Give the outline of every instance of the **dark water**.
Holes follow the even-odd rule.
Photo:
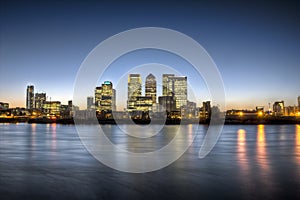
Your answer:
[[[117,171],[107,167],[95,160],[85,149],[78,137],[74,126],[68,125],[16,124],[0,124],[0,199],[148,199],[280,199],[300,199],[300,125],[271,125],[225,126],[220,139],[211,153],[203,159],[198,159],[197,155],[201,144],[199,140],[205,133],[206,127],[201,125],[198,138],[182,157],[169,166],[158,171],[140,174],[133,174]],[[112,140],[126,146],[116,126],[104,126],[114,134]],[[172,137],[172,130],[177,126],[170,126],[161,137],[158,141],[162,144]],[[187,133],[191,126],[186,126]],[[139,151],[143,149],[143,146],[139,146]],[[130,129],[133,127],[124,127]]]

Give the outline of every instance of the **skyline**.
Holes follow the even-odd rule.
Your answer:
[[[139,86],[133,86],[135,87],[134,91],[137,91],[139,97],[151,97],[153,103],[159,104],[158,101],[160,97],[171,96],[168,94],[164,94],[164,83],[160,84],[161,88],[157,87],[156,77],[151,73],[146,76],[148,77],[154,78],[155,82],[154,87],[149,85],[147,86],[147,79],[145,79],[143,85],[143,79],[141,78],[141,74],[128,74],[128,82],[126,87],[127,89],[122,92],[127,93],[125,102],[123,96],[120,98],[124,101],[121,102],[122,107],[117,103],[116,98],[118,93],[114,85],[111,81],[103,81],[102,84],[95,86],[94,90],[94,94],[89,96],[81,97],[85,102],[79,105],[74,105],[77,109],[82,110],[88,110],[92,108],[92,107],[97,108],[97,103],[96,103],[99,99],[98,95],[99,91],[97,90],[102,90],[103,87],[109,86],[113,93],[106,94],[114,98],[113,102],[114,111],[123,111],[128,110],[128,100],[131,99],[133,94],[132,92],[128,92],[129,87],[130,83],[129,81],[130,77],[138,77],[140,80]],[[30,110],[33,109],[41,108],[40,101],[51,102],[59,102],[63,105],[67,105],[59,99],[51,99],[44,90],[43,92],[35,91],[35,85],[31,84],[27,85],[25,102],[26,106],[22,107],[15,107],[11,106],[10,102],[6,102],[2,101],[1,103],[6,104],[8,103],[9,108],[25,108]],[[238,110],[242,110],[249,111],[253,110],[262,109],[266,111],[270,111],[274,110],[274,104],[282,102],[282,108],[295,107],[300,107],[300,95],[295,97],[296,103],[291,105],[285,103],[285,99],[278,100],[273,102],[268,102],[268,107],[264,106],[258,105],[252,108],[247,108],[243,107],[239,108],[227,108],[222,111]],[[195,103],[196,107],[200,108],[203,103],[208,102],[213,103],[210,99],[203,101],[199,103],[193,101],[195,96],[187,95],[186,98],[187,102]],[[174,74],[162,74],[162,82],[165,77],[174,78],[179,79],[177,78],[183,79],[187,82],[187,76],[178,76]],[[191,90],[188,84],[186,87],[187,91]],[[72,100],[68,100],[67,104],[73,101]],[[149,93],[149,91],[155,91],[155,93]],[[211,105],[219,107],[218,105],[213,104]],[[154,95],[155,97],[151,96]]]
[[[32,1],[28,3],[1,1],[0,24],[1,31],[0,44],[0,91],[1,101],[10,103],[12,107],[25,107],[26,87],[29,83],[37,86],[37,92],[47,91],[47,95],[64,103],[72,99],[73,84],[76,77],[76,73],[87,54],[100,42],[113,35],[131,28],[154,26],[170,28],[186,34],[196,40],[205,48],[217,65],[223,78],[226,97],[226,109],[246,107],[253,108],[258,104],[267,107],[269,102],[284,100],[287,105],[297,105],[296,98],[300,93],[299,65],[300,61],[300,32],[298,7],[300,3],[266,2],[240,3],[232,1],[226,3],[190,2],[186,4],[180,3],[139,3],[135,2],[118,4],[106,2],[102,3],[91,1],[87,3],[78,1],[73,3],[63,2],[48,2],[40,3]],[[166,64],[182,72],[186,69],[185,63],[164,52],[145,51],[135,52],[120,59],[114,63],[116,68],[120,69],[120,73],[113,74],[108,72],[99,82],[106,80],[111,81],[116,84],[123,73],[141,64],[152,62]],[[208,99],[199,94],[196,100],[201,102]],[[192,73],[190,69],[185,72],[188,76]]]

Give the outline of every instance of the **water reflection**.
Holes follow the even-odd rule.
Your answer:
[[[300,125],[296,125],[295,130],[295,158],[298,165],[300,165]]]
[[[244,172],[248,172],[249,168],[249,165],[247,157],[246,148],[246,131],[243,129],[239,129],[237,133],[238,133],[237,146],[238,153],[237,154],[238,158],[238,162],[241,167],[242,171]]]
[[[35,150],[36,142],[36,124],[31,124],[31,150]]]
[[[272,193],[273,188],[272,186],[274,182],[272,180],[272,176],[271,171],[269,158],[266,147],[267,146],[265,132],[265,126],[263,125],[258,125],[257,128],[257,135],[256,150],[257,154],[256,157],[260,170],[259,177],[258,177],[261,181],[265,188],[265,192],[268,193]]]
[[[57,129],[56,125],[57,127],[56,123],[52,123],[54,124],[51,124],[51,133],[52,137],[51,144],[51,148],[52,150],[56,150],[57,146],[56,131],[56,127]]]

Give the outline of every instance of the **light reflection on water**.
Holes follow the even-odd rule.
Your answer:
[[[249,171],[249,164],[247,156],[246,137],[246,131],[243,129],[239,129],[237,133],[238,133],[237,146],[238,153],[237,154],[238,159],[239,163],[240,166],[242,171],[246,173]]]
[[[295,130],[295,157],[297,164],[298,162],[299,170],[299,174],[300,172],[300,125],[296,125]]]
[[[153,194],[161,188],[162,194],[172,194],[176,197],[203,196],[204,199],[220,199],[224,198],[231,199],[269,199],[274,195],[281,197],[287,193],[292,197],[299,197],[300,175],[300,125],[292,125],[224,126],[224,130],[219,141],[211,153],[205,159],[198,159],[197,155],[202,143],[202,139],[205,134],[206,126],[199,125],[199,132],[200,136],[183,156],[173,164],[157,172],[135,175],[118,172],[98,163],[84,148],[80,142],[74,127],[54,124],[21,124],[0,124],[0,176],[7,185],[3,186],[5,191],[18,192],[25,195],[30,191],[38,196],[42,192],[46,193],[51,187],[53,192],[60,192],[61,196],[74,193],[78,195],[83,191],[87,191],[87,195],[97,194],[101,200],[101,188],[108,192],[112,188],[118,188],[119,193],[114,191],[114,195],[121,198],[121,194],[136,194],[135,191],[142,191],[139,197],[143,197],[142,192],[146,194]],[[158,148],[168,143],[174,136],[178,129],[178,126],[168,126],[156,137],[139,144],[135,138],[129,138],[121,132],[115,125],[105,125],[109,138],[123,148],[131,148],[138,152],[146,152],[153,149],[154,143]],[[182,137],[189,141],[193,139],[194,126],[182,126]],[[37,183],[45,186],[36,191]],[[177,146],[182,145],[183,140],[179,140]],[[129,127],[123,127],[129,130],[135,128]],[[129,162],[125,160],[117,160],[121,162]],[[19,186],[27,185],[25,189]],[[138,199],[133,195],[131,199]],[[0,200],[1,198],[1,186],[0,188]]]

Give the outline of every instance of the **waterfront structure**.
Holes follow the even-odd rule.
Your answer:
[[[33,109],[34,107],[34,87],[33,85],[29,85],[27,86],[26,99],[26,109]]]
[[[9,109],[9,103],[0,102],[0,110],[4,110]]]
[[[116,93],[114,88],[113,90],[113,86],[112,82],[108,81],[105,81],[102,85],[101,87],[96,87],[95,92],[95,107],[98,112],[111,112],[116,109]]]
[[[185,76],[170,76],[168,77],[167,86],[167,90],[170,91],[169,96],[171,92],[172,95],[173,93],[175,98],[176,104],[176,109],[180,109],[182,106],[186,106],[187,104],[187,77]]]
[[[163,94],[161,95],[166,96],[170,96],[172,95],[170,90],[168,88],[168,79],[169,77],[173,77],[176,75],[172,74],[163,74],[162,77],[162,92]]]
[[[156,103],[157,90],[156,85],[156,79],[154,75],[153,74],[149,74],[146,78],[145,87],[145,96],[147,97],[151,97],[152,99],[152,103]]]
[[[34,108],[40,110],[42,110],[44,102],[46,101],[46,93],[35,93],[34,102],[34,106],[35,104]]]
[[[43,112],[48,115],[51,115],[60,116],[61,108],[61,102],[59,101],[45,101],[43,105]]]
[[[94,108],[94,98],[92,96],[88,96],[90,97],[87,97],[87,109],[89,110]]]
[[[136,105],[137,97],[143,96],[142,95],[142,82],[140,74],[129,74],[128,79],[128,94],[127,105],[127,109],[128,111],[132,111],[136,110]]]
[[[274,116],[280,116],[284,115],[284,101],[276,101],[278,102],[274,102],[273,107],[273,112]]]

